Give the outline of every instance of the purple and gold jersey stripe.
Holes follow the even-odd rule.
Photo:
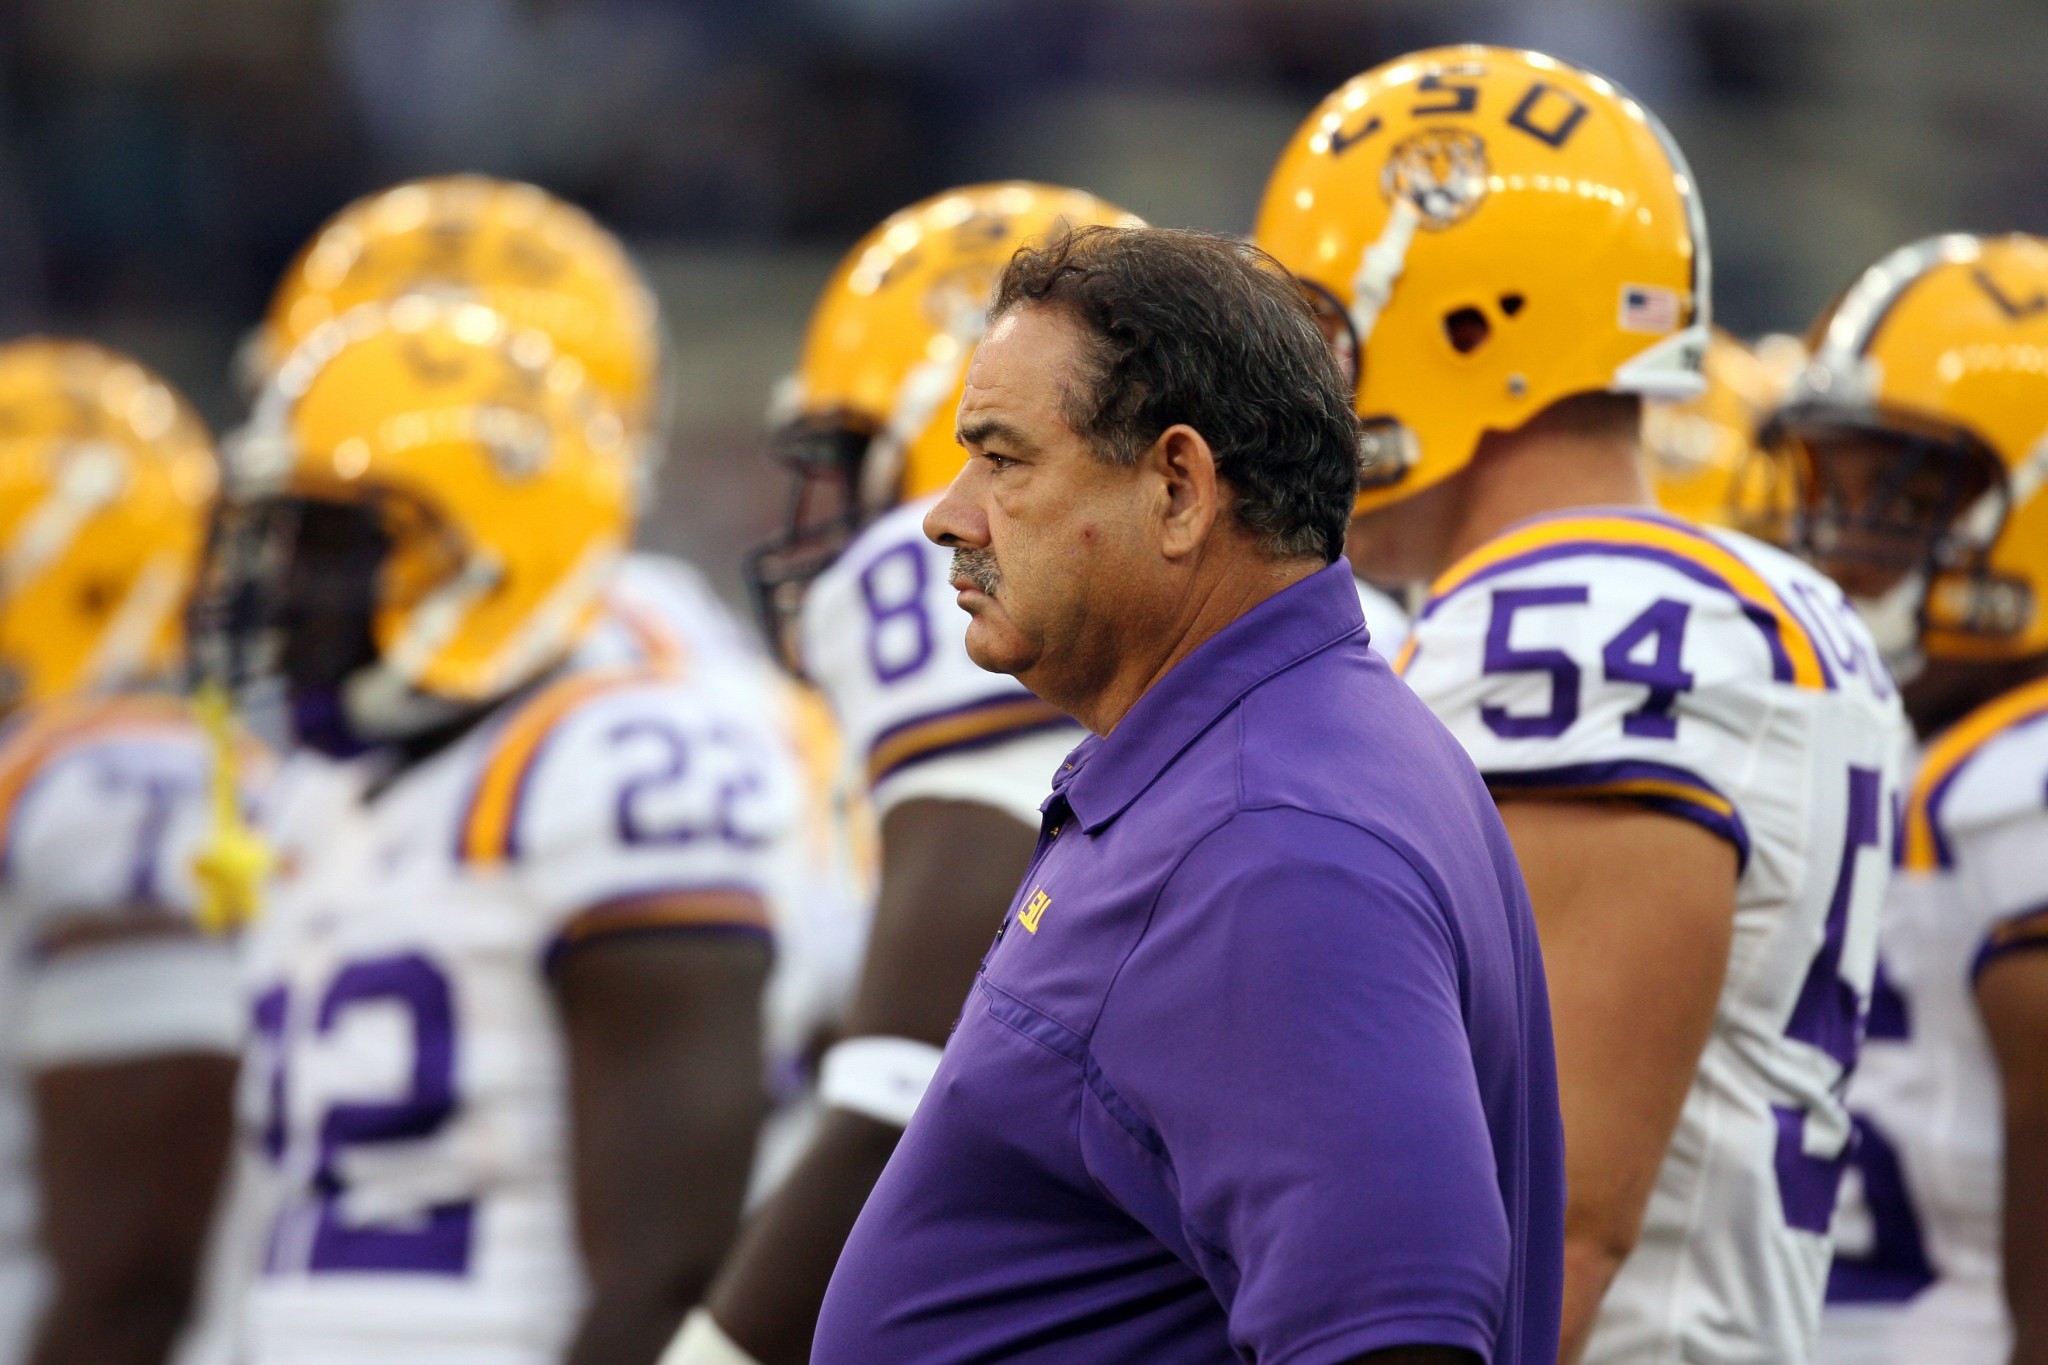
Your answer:
[[[1999,958],[2019,953],[2048,949],[2048,903],[2007,918],[1992,927],[1973,959],[1969,978],[1974,983],[1989,964]]]
[[[597,695],[672,676],[660,668],[619,668],[572,674],[540,689],[519,706],[499,730],[458,827],[456,859],[487,867],[516,859],[518,855],[517,824],[526,783],[557,726],[578,706]]]
[[[907,767],[956,751],[988,745],[1028,732],[1074,723],[1070,716],[1034,696],[1005,693],[905,722],[882,733],[871,748],[867,767],[870,786]]]
[[[1953,865],[1953,854],[1940,825],[1941,808],[1952,787],[1970,763],[1992,740],[2017,728],[2048,718],[2048,678],[2043,678],[2003,695],[1964,717],[1929,746],[1913,782],[1906,809],[1902,863],[1907,870],[1930,873]]]
[[[1698,824],[1735,847],[1741,865],[1746,867],[1751,845],[1746,826],[1733,803],[1709,783],[1681,767],[1645,761],[1616,760],[1525,771],[1489,771],[1482,775],[1496,799],[1627,800]]]
[[[1437,580],[1417,620],[1427,620],[1448,599],[1474,584],[1535,564],[1581,555],[1621,556],[1663,564],[1708,587],[1731,596],[1758,629],[1771,653],[1774,679],[1810,689],[1830,689],[1836,686],[1832,671],[1807,626],[1768,581],[1730,549],[1700,529],[1661,514],[1630,509],[1589,515],[1564,515],[1539,519],[1503,534],[1465,557]],[[1396,660],[1396,671],[1404,671],[1414,656],[1418,630]]]
[[[88,742],[117,734],[153,734],[171,736],[189,732],[196,720],[184,699],[160,693],[114,696],[76,697],[38,708],[9,729],[0,748],[0,850],[11,848],[14,820],[23,797],[48,765],[66,752]]]
[[[566,951],[597,938],[624,933],[696,931],[733,932],[772,938],[772,928],[759,890],[751,887],[692,887],[642,892],[615,898],[581,912],[562,926],[545,951],[545,962],[551,967]]]

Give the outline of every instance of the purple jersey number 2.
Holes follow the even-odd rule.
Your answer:
[[[353,1223],[342,1216],[347,1187],[343,1167],[349,1151],[430,1139],[443,1128],[459,1107],[455,1086],[455,1020],[452,992],[446,975],[424,956],[408,953],[350,963],[339,972],[322,995],[312,1021],[315,1034],[332,1034],[350,1012],[377,1004],[396,1005],[410,1021],[413,1056],[407,1093],[387,1101],[339,1101],[328,1104],[317,1123],[315,1163],[309,1180],[310,1210],[304,1202],[281,1214],[271,1247],[272,1270],[282,1269],[285,1248],[299,1241],[296,1232],[309,1212],[313,1222],[303,1256],[310,1273],[368,1272],[463,1275],[469,1267],[475,1208],[468,1200],[436,1204],[400,1225]],[[273,1161],[282,1161],[289,1146],[287,1109],[290,1002],[284,987],[274,987],[256,999],[255,1030],[272,1062],[263,1148]]]

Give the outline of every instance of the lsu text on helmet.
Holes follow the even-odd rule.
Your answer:
[[[2048,241],[2038,237],[1950,234],[1901,247],[1867,270],[1821,315],[1809,339],[1812,355],[1765,435],[1774,456],[1790,464],[1799,486],[1801,547],[1822,558],[1870,559],[1906,576],[1894,591],[1926,657],[1968,662],[2022,658],[2048,651]],[[1829,452],[1849,445],[1874,454],[1877,464],[1869,492],[1852,508],[1831,487]]]
[[[484,305],[414,295],[356,306],[313,331],[282,364],[259,396],[252,419],[229,448],[230,494],[243,509],[320,501],[372,508],[390,544],[377,581],[373,628],[378,664],[349,687],[350,718],[366,736],[403,733],[408,698],[418,695],[467,706],[507,695],[562,659],[593,623],[604,581],[629,538],[634,518],[634,467],[625,425],[585,367],[541,329],[519,325]]]
[[[1723,525],[1780,540],[1791,510],[1790,481],[1775,477],[1777,467],[1762,459],[1755,440],[1804,362],[1804,349],[1790,337],[1768,336],[1755,348],[1717,327],[1712,330],[1703,366],[1704,391],[1693,399],[1653,401],[1644,406],[1643,443],[1649,482],[1662,509],[1695,522]]]
[[[1298,276],[1352,372],[1364,423],[1360,512],[1411,497],[1466,467],[1486,430],[1513,430],[1565,396],[1602,390],[1677,400],[1697,395],[1708,330],[1709,262],[1704,222],[1684,157],[1654,115],[1608,80],[1538,53],[1467,45],[1413,53],[1354,79],[1329,96],[1292,137],[1266,187],[1253,238]]]
[[[582,366],[634,434],[658,441],[667,399],[662,336],[655,297],[620,242],[582,210],[532,185],[475,175],[455,175],[406,182],[361,199],[338,212],[306,245],[277,285],[248,359],[257,381],[267,377],[313,332],[361,303],[388,302],[411,293],[487,304],[516,329],[536,329],[549,335],[558,353]]]
[[[895,505],[943,490],[965,458],[954,438],[954,418],[971,353],[981,336],[997,279],[1019,246],[1066,230],[1095,224],[1137,226],[1142,220],[1081,190],[1027,182],[1001,182],[956,188],[901,210],[869,233],[843,258],[814,306],[796,369],[778,389],[769,414],[774,454],[798,476],[785,532],[751,556],[749,571],[766,627],[777,640],[800,604],[802,591],[867,520]]]
[[[167,675],[181,663],[184,609],[203,549],[219,476],[213,443],[200,418],[165,381],[125,356],[82,342],[32,337],[0,347],[0,710],[81,689],[99,689]]]

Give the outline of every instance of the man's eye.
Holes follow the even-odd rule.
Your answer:
[[[1000,470],[1013,466],[1017,462],[1010,457],[991,451],[982,451],[981,456],[993,469]]]

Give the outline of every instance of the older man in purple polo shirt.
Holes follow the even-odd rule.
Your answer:
[[[1562,1146],[1542,963],[1517,865],[1487,792],[1459,747],[1373,652],[1341,548],[1355,487],[1356,430],[1345,392],[1309,310],[1279,268],[1255,249],[1216,237],[1153,229],[1089,229],[1018,255],[1007,269],[958,414],[969,465],[925,522],[928,535],[951,548],[975,662],[1014,676],[1093,730],[1054,779],[1036,855],[984,964],[934,1082],[843,1252],[816,1335],[817,1365],[918,1365],[992,1361],[1296,1365],[1555,1361],[1561,1284]]]

